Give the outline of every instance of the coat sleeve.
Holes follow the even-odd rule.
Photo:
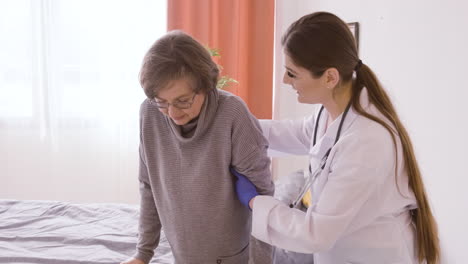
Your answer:
[[[393,174],[395,163],[395,155],[393,143],[388,132],[383,132],[377,136],[372,135],[362,136],[358,139],[348,138],[343,137],[335,147],[335,153],[329,169],[328,179],[317,202],[306,212],[290,208],[271,197],[257,196],[253,206],[253,225],[252,234],[260,240],[288,250],[305,253],[313,253],[330,249],[349,229],[350,225],[358,215],[361,220],[364,216],[369,222],[376,215],[365,206],[372,195],[379,192],[385,177]],[[382,138],[382,133],[388,135]],[[379,210],[375,207],[374,212]]]
[[[271,175],[270,168],[270,159],[267,154],[268,143],[262,134],[258,120],[250,113],[245,105],[241,102],[237,102],[235,118],[232,123],[231,138],[232,142],[231,165],[236,171],[246,176],[256,187],[259,194],[264,195],[273,195],[274,191],[274,186]]]
[[[137,254],[133,257],[140,259],[145,263],[149,263],[154,254],[154,249],[158,246],[160,238],[161,226],[157,208],[154,199],[148,175],[147,165],[144,150],[144,141],[142,138],[142,132],[140,132],[140,149],[139,178],[140,204],[139,227],[139,233],[137,245]],[[142,125],[140,120],[140,131],[142,131]]]
[[[263,134],[268,141],[270,153],[271,156],[282,155],[280,153],[298,155],[307,155],[311,144],[311,140],[313,136],[314,122],[314,115],[297,120],[260,120],[260,122]]]

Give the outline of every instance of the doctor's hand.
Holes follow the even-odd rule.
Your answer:
[[[230,170],[233,175],[237,178],[235,183],[235,187],[238,198],[242,204],[251,209],[253,198],[258,195],[259,195],[255,187],[252,182],[243,175],[235,171],[231,166]]]

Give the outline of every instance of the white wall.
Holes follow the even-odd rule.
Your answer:
[[[467,117],[468,109],[468,87],[466,83],[468,54],[468,2],[454,0],[439,1],[431,0],[396,1],[372,0],[350,1],[346,0],[277,0],[277,33],[281,34],[289,24],[303,15],[316,11],[328,11],[336,14],[347,22],[360,22],[360,55],[363,61],[374,70],[391,96],[403,121],[410,133],[423,174],[429,198],[438,221],[444,251],[449,263],[468,263],[468,252],[465,246],[468,234],[468,180],[467,165],[468,133]],[[280,77],[275,78],[275,107],[274,118],[297,117],[310,113],[310,108],[298,107],[294,95],[280,84]],[[297,168],[298,163],[302,166],[303,160],[295,161],[274,160],[275,171],[283,173]],[[276,46],[276,76],[282,76],[281,47]]]
[[[273,119],[297,119],[314,113],[315,105],[297,104],[297,94],[291,87],[282,83],[284,71],[284,59],[281,44],[282,33],[285,32],[290,24],[304,14],[310,9],[307,5],[311,1],[294,1],[293,5],[291,1],[284,0],[280,1],[276,0],[275,22],[274,71],[273,81],[274,85],[273,99],[274,103],[273,115]],[[273,158],[272,165],[273,177],[278,178],[284,176],[293,171],[306,168],[308,164],[307,157],[292,156],[294,157],[289,157]]]

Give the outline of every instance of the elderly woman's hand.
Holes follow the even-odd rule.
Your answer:
[[[230,170],[233,175],[237,178],[235,183],[235,187],[238,198],[242,204],[249,208],[250,209],[252,209],[253,202],[253,198],[258,195],[259,195],[255,187],[252,182],[243,175],[239,173],[231,167]]]

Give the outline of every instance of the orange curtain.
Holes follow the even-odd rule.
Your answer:
[[[231,84],[225,89],[240,96],[247,104],[254,115],[258,118],[272,118],[273,51],[274,33],[274,0],[168,0],[168,30],[181,29],[194,37],[203,44],[219,50],[221,57],[214,60],[223,67],[221,75],[226,75],[237,80],[240,84]]]

